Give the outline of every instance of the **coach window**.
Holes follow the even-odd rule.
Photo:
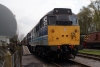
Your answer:
[[[34,34],[34,28],[33,30],[33,36]]]
[[[36,33],[37,31],[37,25],[36,27]]]
[[[34,37],[35,39],[36,30],[36,26],[34,29]]]
[[[29,33],[29,38],[31,35],[31,33]]]
[[[55,25],[56,23],[56,16],[49,16],[48,21],[50,26],[51,25]]]
[[[39,24],[39,31],[40,29],[40,22]]]
[[[32,29],[31,31],[31,37],[32,35]]]
[[[42,20],[41,18],[40,23],[40,27],[41,29],[43,25]]]
[[[39,31],[39,23],[37,26],[37,31]]]
[[[33,35],[33,28],[32,30],[32,37]]]
[[[36,33],[39,29],[39,25],[37,25],[36,28]]]

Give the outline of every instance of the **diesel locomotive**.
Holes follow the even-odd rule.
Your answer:
[[[53,10],[49,12],[44,16],[43,16],[35,27],[28,33],[24,39],[25,40],[23,42],[27,41],[27,43],[29,47],[30,50],[35,52],[39,55],[46,57],[53,58],[75,58],[75,56],[78,52],[77,46],[80,44],[80,27],[77,20],[77,16],[73,13],[72,13],[71,9],[67,8],[54,8]]]

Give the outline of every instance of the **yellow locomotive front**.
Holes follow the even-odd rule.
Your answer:
[[[48,46],[50,46],[50,50],[53,51],[57,52],[57,56],[64,57],[68,57],[66,58],[71,57],[73,56],[74,58],[75,56],[78,52],[77,46],[80,44],[80,26],[78,24],[76,15],[72,13],[70,9],[65,9],[67,10],[63,9],[54,9],[53,13],[55,14],[52,15],[48,15],[48,19],[47,19],[49,24],[48,25]]]
[[[72,13],[70,9],[65,9],[67,10],[61,9],[56,9],[52,12],[55,14],[51,15],[50,16],[49,14],[47,18],[49,19],[47,19],[49,24],[48,25],[48,45],[51,45],[49,46],[54,45],[79,45],[80,39],[80,28],[78,24],[76,15]]]
[[[54,45],[79,45],[80,39],[80,27],[78,26],[48,26],[48,45],[51,45],[49,46]]]

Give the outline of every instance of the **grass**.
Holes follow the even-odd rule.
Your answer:
[[[79,50],[80,53],[85,53],[89,54],[100,55],[100,50],[96,50],[88,49],[82,49],[84,50]]]

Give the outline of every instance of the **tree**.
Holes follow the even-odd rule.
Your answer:
[[[10,42],[15,43],[16,43],[18,38],[18,34],[15,34],[10,40]]]
[[[81,10],[80,8],[80,11],[77,15],[79,19],[79,23],[81,30],[81,34],[85,34],[84,33],[86,34],[90,32],[100,31],[100,0],[95,0],[97,1],[91,1],[91,3],[86,7],[83,6]]]
[[[87,34],[89,29],[91,25],[90,23],[92,22],[91,11],[88,7],[83,7],[83,8],[79,10],[81,11],[77,14],[79,23],[81,30],[81,34]]]
[[[96,28],[96,31],[100,31],[100,0],[95,0],[97,1],[91,1],[91,5],[90,3],[89,8],[91,8],[91,10],[93,14],[93,21]]]

